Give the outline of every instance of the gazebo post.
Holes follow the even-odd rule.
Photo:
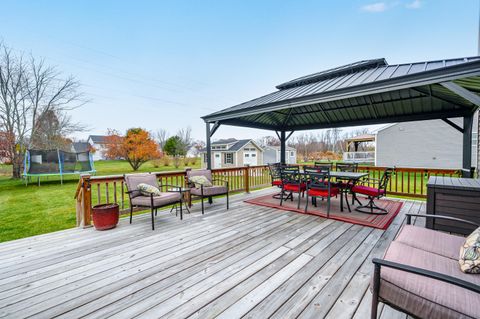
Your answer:
[[[211,140],[210,123],[208,122],[206,122],[206,147],[207,165],[207,169],[210,170],[211,170],[212,166],[211,160]]]
[[[473,118],[473,114],[463,117],[463,144],[462,167],[462,176],[472,178],[473,176],[471,169],[472,167],[471,159],[472,157],[472,136]]]
[[[281,164],[286,164],[286,131],[282,130],[280,133],[280,160]]]

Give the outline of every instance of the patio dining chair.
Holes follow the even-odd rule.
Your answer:
[[[306,197],[305,214],[308,210],[309,201],[309,197],[313,198],[312,199],[312,204],[317,205],[316,200],[317,197],[326,198],[327,200],[327,217],[329,217],[330,207],[331,201],[331,197],[336,197],[340,192],[339,188],[333,185],[330,180],[330,172],[329,168],[320,170],[317,168],[305,168],[305,180],[309,182],[306,183]]]
[[[228,181],[220,179],[214,179],[212,175],[212,171],[207,169],[195,170],[188,169],[186,172],[185,182],[190,191],[189,206],[191,206],[192,195],[200,198],[201,202],[202,214],[204,214],[204,198],[208,198],[209,204],[212,204],[213,200],[211,199],[215,196],[219,196],[226,195],[226,199],[227,211],[229,208],[229,186]],[[192,178],[196,176],[198,177],[204,176],[207,182],[206,184],[201,184],[193,182]]]
[[[351,189],[354,199],[358,201],[361,205],[356,208],[356,211],[364,213],[380,215],[384,215],[389,212],[385,209],[380,207],[375,204],[375,200],[377,200],[387,195],[387,187],[393,172],[393,168],[386,168],[381,178],[380,179],[368,178],[364,180],[358,185],[353,186]],[[357,196],[356,197],[357,193],[368,197],[368,203],[365,205],[361,204]],[[378,185],[377,187],[373,187],[369,185]]]
[[[315,161],[313,167],[322,169],[326,169],[328,168],[331,172],[333,169],[334,164],[333,162],[329,162]]]
[[[280,202],[280,206],[284,205],[282,201],[290,199],[293,202],[293,193],[298,193],[298,203],[297,207],[300,208],[300,202],[301,198],[304,194],[306,189],[306,184],[303,179],[303,175],[300,171],[299,166],[283,166],[280,170],[281,180],[282,184],[281,187]]]
[[[358,163],[336,163],[335,168],[336,166],[336,171],[343,172],[357,172],[358,168]],[[338,181],[334,184],[347,192],[355,185],[350,179],[350,181],[336,180]]]
[[[157,209],[166,206],[176,204],[180,204],[180,218],[183,219],[182,204],[182,197],[181,188],[174,185],[159,185],[155,174],[145,173],[139,174],[125,174],[124,177],[126,187],[130,202],[130,224],[132,223],[133,211],[134,207],[145,208],[151,208],[151,214],[152,230],[155,230],[154,219],[154,214],[157,215]],[[138,187],[141,184],[146,184],[161,190],[162,186],[172,189],[166,192],[162,192],[158,195],[151,194],[147,195],[142,194]]]
[[[272,164],[268,164],[269,173],[271,178],[271,182],[272,186],[277,186],[275,187],[281,188],[282,186],[281,175],[280,173],[282,165],[281,163],[270,163]],[[281,193],[282,192],[275,194],[272,197],[276,199],[280,199]]]

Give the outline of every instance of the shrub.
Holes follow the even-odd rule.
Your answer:
[[[168,156],[163,156],[162,160],[163,166],[170,166],[171,164],[171,158]]]
[[[162,159],[155,159],[151,161],[152,165],[154,168],[158,168],[162,166],[163,164],[163,163]]]

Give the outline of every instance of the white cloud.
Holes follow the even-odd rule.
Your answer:
[[[361,9],[364,11],[377,13],[378,12],[382,12],[386,10],[387,10],[387,6],[385,2],[377,2],[379,3],[374,3],[363,6]]]
[[[422,4],[421,0],[415,0],[411,2],[406,4],[406,8],[411,9],[417,9],[421,7],[422,5]]]

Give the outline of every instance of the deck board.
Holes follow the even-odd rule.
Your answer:
[[[231,197],[231,209],[226,211],[223,199],[217,199],[202,216],[198,205],[194,206],[191,214],[186,214],[183,221],[166,211],[160,212],[156,219],[156,230],[152,232],[149,213],[135,216],[132,225],[122,218],[117,229],[101,232],[92,229],[71,229],[0,244],[0,318],[80,318],[149,318],[153,317],[176,318],[267,318],[369,318],[371,295],[369,288],[372,268],[371,258],[381,256],[405,222],[405,213],[425,213],[425,202],[406,200],[400,212],[386,231],[317,217],[246,204],[243,200],[273,192],[269,189]],[[408,318],[404,314],[380,304],[380,318]],[[413,218],[414,224],[423,225],[423,220]]]

